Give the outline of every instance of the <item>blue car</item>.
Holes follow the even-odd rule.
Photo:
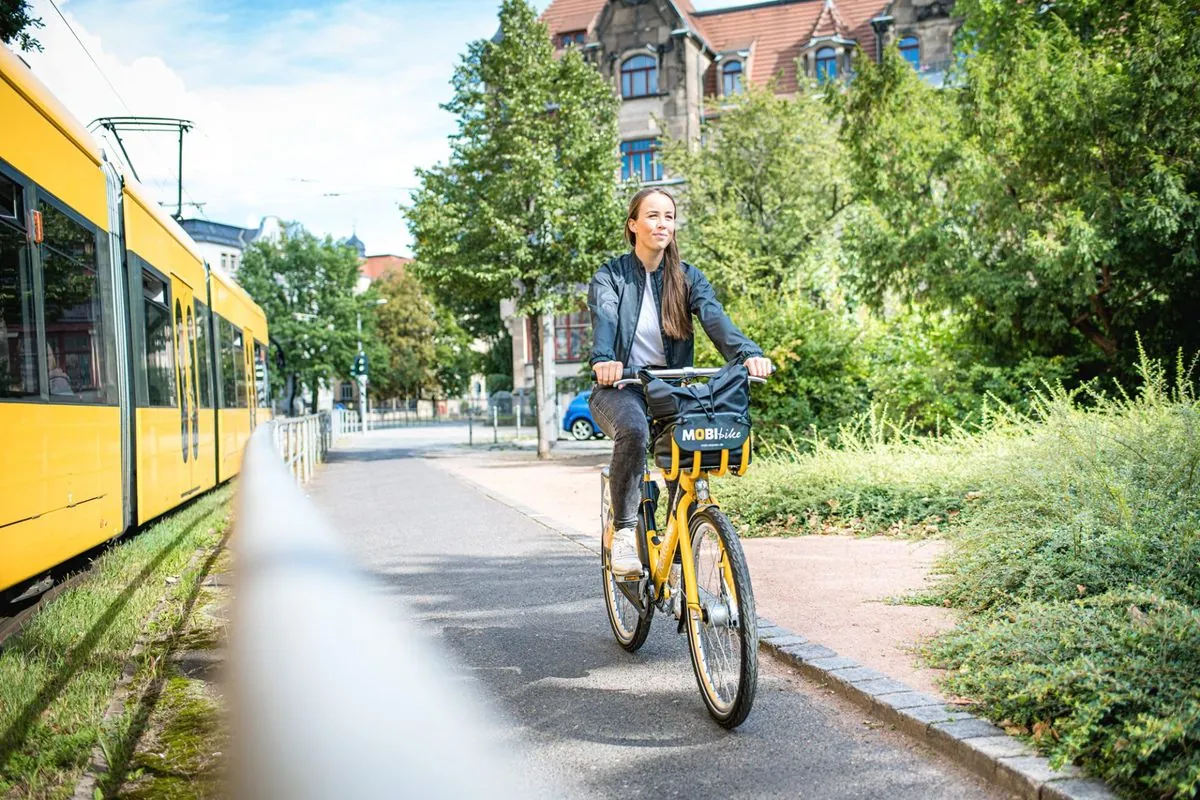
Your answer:
[[[570,433],[576,440],[584,440],[601,437],[603,435],[591,414],[588,403],[591,393],[590,389],[581,393],[568,405],[563,417],[563,430]]]

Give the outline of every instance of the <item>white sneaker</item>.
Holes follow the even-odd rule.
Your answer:
[[[636,544],[634,528],[622,528],[615,532],[612,539],[610,564],[614,576],[621,577],[640,576],[643,568]]]

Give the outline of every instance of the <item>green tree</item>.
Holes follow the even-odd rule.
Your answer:
[[[867,406],[864,361],[859,345],[859,328],[837,286],[838,227],[855,202],[837,129],[820,97],[805,86],[793,97],[781,97],[768,87],[753,89],[713,110],[715,121],[707,124],[705,145],[697,149],[684,140],[668,144],[664,160],[670,171],[688,181],[680,200],[686,225],[679,232],[684,258],[695,263],[709,276],[732,317],[781,369],[768,384],[755,390],[755,415],[764,432],[779,424],[805,434],[814,428],[828,434]],[[698,357],[706,363],[721,363],[715,349],[702,337]]]
[[[518,313],[537,317],[533,349],[538,406],[539,456],[546,457],[557,434],[554,416],[553,315],[578,308],[582,286],[617,239],[622,217],[615,186],[618,144],[615,93],[574,48],[555,59],[548,31],[525,0],[503,0],[498,36],[470,44],[453,77],[454,98],[443,107],[458,117],[458,130],[451,138],[450,162],[418,173],[421,185],[407,214],[423,281],[441,295],[452,295],[464,302],[497,304],[503,298],[515,296]]]
[[[688,182],[681,196],[682,216],[688,222],[681,232],[681,244],[725,296],[737,296],[763,289],[773,293],[790,284],[830,286],[833,281],[824,258],[817,258],[836,218],[853,202],[853,192],[843,164],[844,158],[836,130],[821,99],[803,88],[794,98],[777,96],[773,87],[753,88],[716,110],[720,115],[707,125],[705,146],[696,148],[686,141],[671,142],[665,149],[664,161],[669,171]]]
[[[443,396],[461,394],[465,389],[478,360],[470,348],[472,338],[458,323],[455,314],[441,307],[430,298],[415,275],[407,272],[390,274],[372,286],[387,302],[376,310],[377,343],[383,356],[371,377],[376,394],[382,397],[421,396],[426,392]]]
[[[962,313],[977,334],[1007,356],[1086,354],[1103,369],[1130,362],[1139,330],[1153,352],[1200,346],[1195,310],[1200,299],[1200,117],[1200,33],[1195,2],[1063,0],[1052,4],[1015,4],[989,0],[962,0],[954,9],[965,16],[961,47],[966,54],[955,89],[939,93],[925,87],[892,51],[879,66],[866,65],[839,104],[846,120],[845,138],[856,165],[855,183],[872,203],[848,239],[854,249],[851,272],[869,295],[894,291]]]
[[[29,3],[25,0],[0,0],[0,41],[7,45],[15,43],[22,51],[43,50],[41,43],[29,34],[28,30],[45,27],[40,18],[36,18],[30,15]]]
[[[370,340],[374,321],[374,293],[355,296],[353,292],[358,275],[358,254],[351,248],[336,244],[329,235],[320,240],[297,224],[288,224],[278,241],[255,241],[247,251],[237,276],[240,284],[263,309],[268,319],[271,348],[279,368],[271,372],[273,395],[281,392],[280,380],[290,381],[289,413],[300,386],[306,387],[312,395],[312,411],[316,411],[318,392],[336,376],[348,379],[357,350],[357,320],[361,313],[366,340]]]

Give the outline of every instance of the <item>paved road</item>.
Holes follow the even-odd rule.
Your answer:
[[[756,704],[748,721],[732,734],[711,723],[696,689],[684,638],[659,621],[641,651],[632,657],[613,643],[603,609],[598,565],[592,553],[448,474],[424,456],[457,432],[423,429],[374,432],[333,453],[308,490],[387,594],[411,609],[482,689],[500,723],[507,727],[528,773],[556,797],[634,797],[943,798],[959,800],[1005,796],[950,763],[871,722],[863,713],[765,657]]]

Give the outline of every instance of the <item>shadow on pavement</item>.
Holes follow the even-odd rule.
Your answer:
[[[528,557],[414,556],[387,564],[371,575],[387,592],[400,595],[426,626],[440,633],[442,644],[509,716],[533,733],[534,745],[556,743],[555,759],[568,776],[589,794],[643,796],[680,795],[841,798],[886,797],[984,797],[989,796],[906,749],[883,740],[855,719],[845,720],[776,673],[762,671],[757,702],[749,720],[735,732],[728,732],[711,722],[698,695],[685,640],[666,619],[657,617],[646,645],[636,655],[625,652],[612,639],[601,598],[599,568],[580,556],[539,554]],[[596,745],[607,757],[595,759]]]

